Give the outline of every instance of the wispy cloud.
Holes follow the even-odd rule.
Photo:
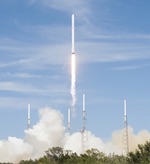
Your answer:
[[[13,78],[24,78],[22,79],[29,78],[38,78],[47,77],[47,76],[35,74],[28,73],[24,72],[19,73],[15,72],[17,73],[6,72],[4,73],[0,73],[0,76],[5,78],[5,77],[9,78],[7,77],[11,78],[15,77]]]
[[[116,67],[112,69],[114,70],[132,70],[137,69],[142,67],[138,66],[132,65],[134,66],[128,66]]]
[[[138,65],[132,65],[120,66],[112,68],[112,70],[120,71],[129,70],[142,69],[140,68],[150,67],[150,64],[142,64],[144,65],[140,64],[136,64]]]
[[[6,91],[10,91],[23,92],[37,92],[38,91],[39,93],[39,89],[37,89],[34,87],[32,87],[29,85],[22,84],[13,82],[14,81],[9,81],[7,82],[0,82],[0,90]]]
[[[31,40],[33,39],[34,41],[34,43],[44,44],[49,43],[56,44],[68,41],[68,37],[69,39],[71,36],[71,28],[62,24],[58,26],[58,24],[50,24],[46,25],[42,24],[34,24],[30,25],[19,21],[17,20],[15,20],[14,23],[17,29],[21,30],[23,33],[23,35],[26,39],[26,36],[24,36],[24,32],[25,33],[29,35]],[[71,15],[70,17],[70,22],[71,20]],[[37,37],[36,41],[35,38],[35,37]],[[39,38],[41,39],[38,39]]]
[[[54,9],[63,11],[71,13],[75,13],[74,12],[78,15],[83,16],[84,14],[84,16],[90,12],[89,8],[90,6],[90,1],[88,0],[81,0],[83,1],[79,0],[74,1],[66,0],[61,1],[63,0],[29,0],[29,3],[32,5],[36,3],[39,3],[47,7],[53,8]]]
[[[27,109],[27,104],[30,103],[31,105],[31,109],[39,109],[41,107],[45,106],[45,104],[50,106],[54,105],[55,106],[58,104],[64,105],[68,104],[68,101],[63,97],[57,97],[57,95],[54,95],[56,96],[52,98],[54,99],[48,99],[50,98],[46,99],[46,97],[44,100],[40,98],[39,97],[38,101],[36,96],[29,96],[25,98],[24,97],[20,97],[16,96],[10,97],[9,96],[5,97],[0,96],[0,110],[6,109],[7,108],[12,110],[13,109],[17,109],[22,110]]]
[[[42,69],[47,68],[51,69],[53,64],[54,65],[63,65],[70,62],[69,60],[70,58],[70,47],[71,47],[69,42],[65,44],[62,43],[50,45],[48,44],[33,44],[35,45],[29,44],[31,45],[24,43],[21,47],[19,43],[15,45],[9,41],[9,45],[5,44],[5,54],[7,54],[7,59],[2,59],[0,63],[0,67],[2,68],[7,67],[7,68],[12,67],[16,67],[22,69],[24,68],[28,70],[31,69]],[[89,39],[82,41],[76,43],[76,47],[77,59],[80,63],[80,61],[85,62],[104,62],[125,61],[150,58],[149,51],[150,53],[149,43],[144,42],[144,45],[142,41],[137,43],[133,41],[129,40],[129,43],[117,42],[116,42],[114,38],[110,43],[109,39],[102,41],[103,40],[98,41],[88,40]],[[11,47],[13,47],[13,51],[10,51]],[[19,45],[20,46],[20,50],[18,50]],[[1,53],[3,52],[0,49]]]
[[[141,44],[140,46],[135,43],[128,44],[120,43],[108,43],[98,42],[92,43],[94,42],[90,42],[84,43],[86,42],[80,42],[80,44],[78,46],[79,54],[83,54],[78,57],[84,62],[111,62],[122,61],[126,61],[133,60],[150,58],[149,51],[150,53],[150,49],[148,46]]]
[[[31,39],[27,44],[26,40],[21,41],[16,39],[4,38],[0,38],[0,53],[4,55],[7,54],[7,59],[1,60],[0,65],[1,68],[8,67],[6,68],[15,67],[22,69],[43,69],[48,68],[50,69],[51,65],[63,65],[70,62],[69,57],[71,50],[71,27],[66,25],[62,26],[52,25],[38,25],[36,24],[32,25],[20,23],[19,21],[14,21],[17,28],[26,34],[30,34]],[[139,33],[127,33],[120,31],[118,34],[118,31],[113,32],[111,31],[104,32],[101,28],[96,26],[98,24],[87,24],[83,20],[82,24],[78,24],[76,28],[76,45],[77,59],[83,62],[105,62],[124,61],[141,59],[150,58],[149,51],[150,53],[149,42],[150,36],[145,34]],[[71,11],[75,8],[81,11],[87,11],[91,12],[90,5],[90,1],[83,0],[82,2],[79,0],[75,1],[71,1],[65,0],[66,1],[56,0],[28,0],[33,5],[37,3],[56,9],[66,11],[64,12]],[[79,14],[84,15],[84,12]],[[71,22],[71,19],[67,21]]]
[[[123,41],[127,40],[130,41],[130,42],[134,40],[134,41],[143,40],[150,40],[150,36],[148,33],[147,35],[145,34],[131,33],[133,34],[121,32],[111,32],[113,33],[107,32],[107,35],[106,33],[102,31],[96,32],[97,31],[93,29],[95,28],[96,30],[96,27],[91,27],[93,28],[84,30],[84,33],[83,34],[89,39],[96,39],[92,41],[101,40],[105,41],[109,40],[107,41],[111,40],[109,41],[114,40],[114,41],[119,40],[125,40]],[[88,30],[90,31],[87,31]]]
[[[1,54],[7,54],[7,58],[5,60],[5,58],[1,56],[0,58],[1,60],[0,65],[1,69],[3,67],[17,67],[29,69],[42,69],[48,66],[56,64],[60,64],[64,65],[68,57],[69,57],[70,47],[68,44],[56,44],[52,45],[48,44],[38,44],[24,43],[24,45],[21,41],[21,46],[19,41],[14,44],[14,40],[9,39],[9,45],[8,42],[3,43],[5,48],[5,50],[1,50],[1,47],[0,50]]]
[[[3,91],[9,91],[18,92],[32,94],[34,93],[35,95],[35,93],[41,95],[46,95],[52,93],[65,93],[67,89],[66,90],[65,86],[60,84],[58,85],[55,84],[54,86],[53,84],[50,86],[43,86],[37,87],[30,84],[21,83],[12,81],[8,81],[4,82],[0,82],[0,90]]]

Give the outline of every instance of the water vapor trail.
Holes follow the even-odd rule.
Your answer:
[[[75,54],[72,54],[71,57],[71,89],[72,103],[71,102],[72,107],[74,107],[76,102],[76,61]]]

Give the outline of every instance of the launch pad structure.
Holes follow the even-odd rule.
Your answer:
[[[127,119],[126,104],[126,100],[124,100],[124,122],[123,137],[123,142],[122,140],[123,144],[123,155],[127,155],[129,151],[129,147],[128,134],[128,123]]]
[[[30,104],[28,104],[28,118],[27,127],[29,130],[30,126]]]
[[[85,94],[83,94],[83,102],[82,117],[82,123],[81,138],[81,144],[82,154],[83,152],[84,154],[87,149],[87,142],[88,138],[86,128],[86,122],[87,118],[86,120],[86,115],[85,100]]]
[[[67,131],[70,132],[71,128],[71,111],[69,107],[68,112],[68,120]]]

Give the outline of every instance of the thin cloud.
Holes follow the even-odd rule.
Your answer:
[[[51,65],[63,65],[69,62],[70,49],[71,45],[68,41],[66,44],[62,43],[55,44],[49,45],[51,44],[39,44],[33,43],[35,44],[27,43],[19,42],[19,41],[14,44],[13,41],[9,40],[9,44],[5,43],[5,52],[0,50],[2,54],[3,53],[7,54],[8,58],[7,59],[0,62],[0,66],[1,68],[6,67],[16,67],[30,69],[38,69],[51,68]],[[104,41],[101,40],[97,41],[90,40],[86,39],[87,40],[81,41],[76,43],[76,50],[78,58],[79,61],[88,62],[104,62],[125,61],[150,58],[149,51],[150,53],[149,42],[144,42],[144,45],[142,41],[142,40],[137,43],[134,42],[129,39],[129,43],[117,42],[116,43],[116,39],[111,40],[111,41],[108,39]],[[20,47],[19,49],[17,48]],[[9,58],[10,55],[10,60]]]
[[[0,82],[0,90],[3,91],[9,91],[18,92],[32,94],[36,94],[34,93],[41,95],[46,95],[52,93],[65,93],[66,91],[66,89],[64,85],[55,85],[47,86],[43,88],[40,85],[40,88],[34,86],[30,84],[26,84],[17,82],[9,81],[5,81],[7,82]]]
[[[134,66],[136,65],[132,66],[128,66],[118,67],[113,68],[113,70],[119,70],[117,71],[122,70],[132,70],[140,68],[140,66]]]
[[[4,72],[6,73],[0,73],[0,76],[5,78],[5,77],[9,78],[7,77],[12,78],[14,77],[15,78],[27,79],[28,78],[41,78],[46,77],[46,76],[34,74],[24,72],[18,73]]]
[[[60,1],[62,0],[29,0],[29,2],[31,5],[38,4],[36,3],[41,4],[47,7],[52,8],[56,10],[64,11],[65,12],[74,13],[74,12],[78,15],[82,16],[88,14],[90,11],[90,1],[88,0],[78,0],[74,1],[66,0]]]
[[[149,51],[150,53],[150,49],[148,46],[142,45],[140,46],[133,43],[132,44],[114,43],[101,43],[97,42],[93,43],[94,42],[90,42],[84,43],[86,42],[80,42],[80,44],[78,46],[79,53],[83,55],[79,55],[80,60],[83,62],[111,62],[124,61],[128,61],[133,60],[150,58]]]
[[[150,66],[149,64],[145,64],[141,65],[130,65],[117,67],[112,68],[112,70],[118,71],[131,70],[139,69],[143,68],[148,67]]]
[[[14,49],[18,47],[20,46],[19,43],[13,46],[14,51],[13,49],[11,52],[11,48],[12,46],[10,42],[9,46],[6,42],[5,47],[5,52],[0,52],[7,54],[7,58],[5,61],[2,57],[3,60],[1,60],[0,65],[1,69],[3,67],[16,67],[30,69],[42,69],[49,66],[50,69],[50,65],[59,64],[64,65],[67,59],[67,55],[69,57],[69,48],[68,44],[48,45],[50,44],[45,45],[41,44],[30,44],[24,43],[20,48],[21,51],[19,51]],[[13,44],[13,40],[12,39],[12,44]]]
[[[62,25],[52,24],[48,25],[34,24],[31,25],[23,23],[17,20],[13,23],[15,23],[16,28],[20,30],[24,33],[30,34],[30,38],[33,39],[34,39],[35,35],[36,37],[40,37],[40,39],[38,39],[34,42],[36,43],[43,44],[51,43],[54,44],[63,43],[69,40],[67,39],[72,37],[70,36],[71,30],[71,28],[62,24]],[[71,22],[71,17],[70,20]]]
[[[70,49],[70,43],[66,44],[46,45],[38,45],[40,44],[34,45],[30,45],[30,49],[27,44],[24,44],[21,48],[25,51],[20,52],[16,51],[13,52],[17,55],[12,55],[12,53],[6,49],[5,53],[7,53],[8,59],[4,61],[0,62],[0,67],[2,68],[7,67],[16,67],[24,69],[24,68],[33,70],[34,69],[43,69],[47,68],[51,69],[53,64],[54,65],[63,65],[70,62],[69,61]],[[95,42],[86,40],[88,41],[77,42],[76,45],[76,49],[78,61],[87,62],[108,62],[121,61],[125,61],[150,58],[149,51],[150,53],[150,49],[148,45],[144,45],[141,43],[135,44],[134,42],[126,44],[122,43],[99,42]],[[11,45],[7,45],[9,50]],[[15,46],[18,47],[15,44],[14,48],[15,50]],[[10,55],[10,60],[8,60]]]
[[[40,79],[41,78],[48,78],[52,80],[59,80],[62,78],[58,75],[51,75],[47,76],[49,75],[37,74],[33,74],[24,72],[20,73],[13,73],[15,74],[11,73],[7,72],[9,73],[3,74],[3,76],[12,77],[23,79],[27,79],[36,78]]]
[[[34,88],[29,85],[22,84],[13,82],[14,81],[8,81],[6,82],[0,82],[0,90],[7,91],[23,92],[33,92],[38,91],[38,90]]]
[[[59,95],[61,94],[57,95],[57,93],[53,93],[53,97],[54,98],[50,99],[50,95],[47,99],[46,96],[43,102],[43,99],[39,98],[37,102],[37,94],[33,96],[31,95],[30,97],[29,94],[26,98],[19,96],[20,97],[16,96],[10,97],[9,96],[5,97],[4,96],[0,96],[0,110],[2,110],[6,108],[13,110],[14,109],[20,109],[18,110],[23,109],[21,110],[27,109],[27,104],[29,103],[31,104],[31,108],[34,109],[38,109],[39,107],[46,106],[45,104],[49,105],[50,106],[56,106],[56,104],[63,105],[69,104],[68,103],[68,101],[63,97]]]
[[[69,57],[71,50],[71,31],[70,27],[66,26],[56,27],[56,25],[52,26],[37,25],[33,25],[23,24],[16,20],[16,27],[26,33],[31,34],[35,33],[37,38],[41,38],[41,36],[48,39],[40,42],[39,39],[34,40],[34,36],[30,36],[33,40],[28,43],[24,41],[20,41],[13,39],[7,39],[1,38],[0,43],[2,43],[2,46],[0,46],[0,54],[7,54],[8,58],[7,61],[0,61],[0,68],[7,67],[13,67],[31,69],[42,69],[49,68],[53,65],[63,65],[69,62]],[[133,34],[121,32],[117,33],[111,32],[108,34],[104,33],[102,29],[98,29],[95,25],[87,24],[90,26],[88,27],[84,20],[81,26],[76,27],[77,30],[76,35],[76,50],[78,57],[78,59],[84,62],[105,62],[124,61],[141,59],[150,58],[149,52],[150,52],[149,44],[149,40],[150,36],[143,34]],[[55,8],[59,10],[63,10],[72,6],[81,9],[83,6],[91,11],[93,11],[89,9],[89,1],[79,1],[74,2],[66,0],[62,2],[59,0],[36,0],[28,1],[33,5],[37,3],[43,4],[44,6],[48,4],[49,7]],[[134,41],[138,38],[138,43]],[[143,45],[143,40],[146,41]],[[10,60],[8,60],[10,56]]]
[[[146,41],[150,40],[150,35],[142,34],[138,34],[134,33],[136,34],[132,33],[133,34],[121,32],[111,33],[108,32],[107,34],[105,33],[104,35],[102,30],[102,33],[101,31],[102,34],[99,34],[100,32],[98,33],[94,32],[97,30],[94,30],[94,26],[91,30],[90,28],[90,31],[88,31],[84,30],[84,35],[87,36],[88,39],[95,39],[96,42],[96,39],[100,39],[98,40],[103,39],[108,40],[108,41],[113,39],[114,41],[119,40],[124,40],[122,39],[129,40],[129,42],[130,42],[136,39],[137,40],[148,40]]]

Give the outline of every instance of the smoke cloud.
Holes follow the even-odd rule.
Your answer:
[[[44,155],[46,150],[52,147],[59,146],[67,150],[72,150],[73,152],[77,152],[79,155],[82,151],[81,146],[81,134],[82,133],[78,132],[71,134],[65,132],[65,128],[63,124],[63,118],[62,114],[58,111],[53,109],[45,108],[40,110],[39,109],[39,114],[40,118],[39,122],[36,124],[31,128],[27,130],[25,130],[25,137],[22,139],[14,137],[10,137],[9,136],[7,140],[0,140],[0,162],[11,162],[16,163],[20,161],[21,160],[26,160],[38,158],[43,156]],[[89,131],[86,131],[87,137],[87,143],[86,148],[88,149],[95,148],[107,154],[113,153],[118,154],[122,154],[122,138],[123,130],[118,130],[113,133],[112,136],[111,140],[108,142],[104,142]],[[144,144],[150,137],[150,132],[144,130],[138,133],[139,134],[134,134],[133,130],[130,126],[129,129],[129,147],[130,151],[136,149],[138,144]]]
[[[133,151],[137,148],[138,144],[143,144],[147,141],[149,141],[150,136],[150,132],[146,130],[143,130],[138,133],[139,134],[134,134],[133,128],[129,126],[128,129],[128,137],[129,147],[129,151]],[[121,130],[116,131],[112,134],[112,138],[111,142],[115,145],[119,145],[117,146],[120,147],[120,149],[122,149],[122,145],[123,133],[123,129]]]

